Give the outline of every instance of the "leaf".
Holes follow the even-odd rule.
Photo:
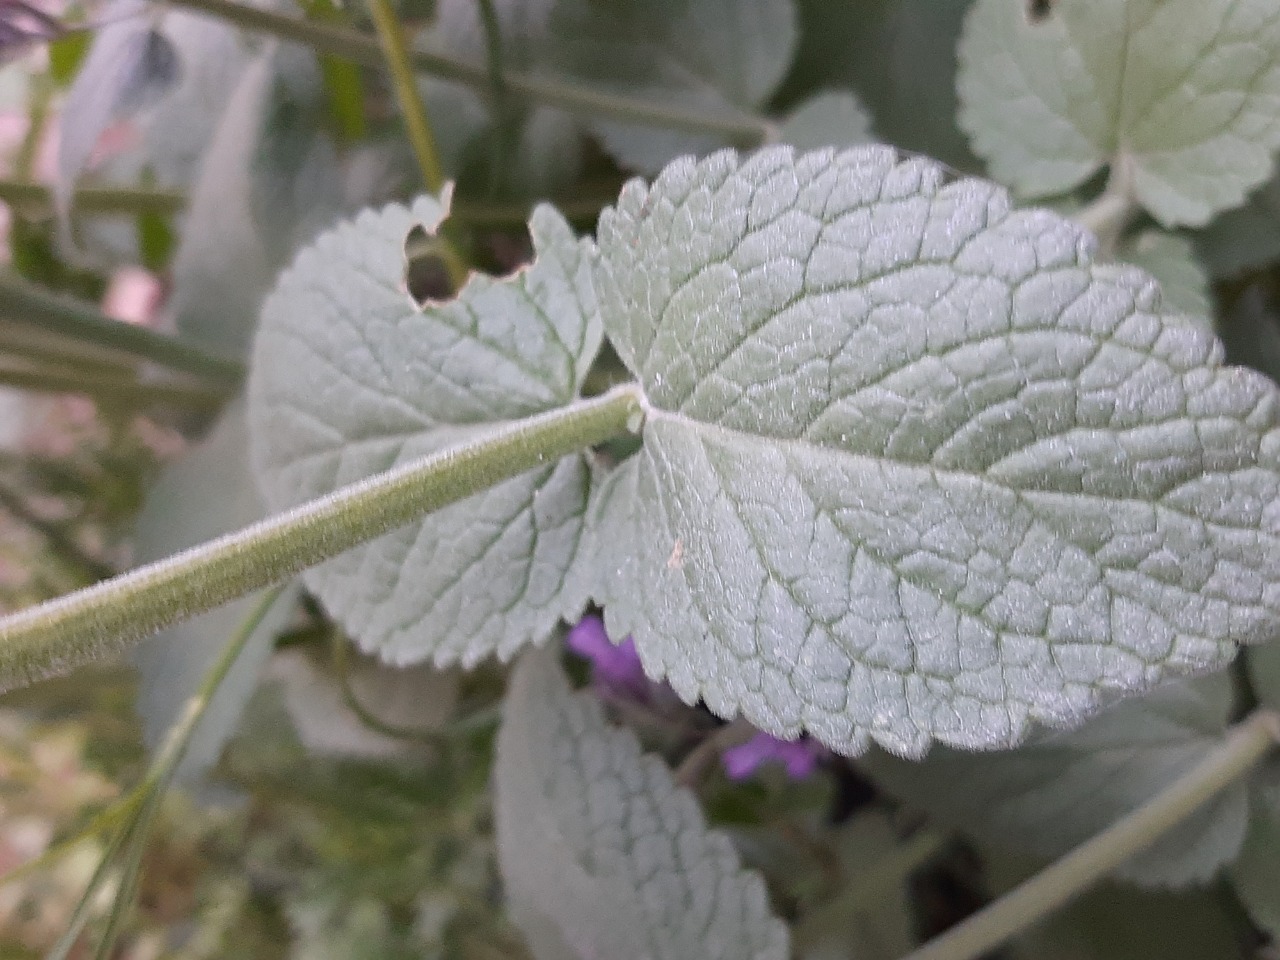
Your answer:
[[[560,668],[548,654],[532,651],[522,658],[512,677],[496,749],[494,814],[500,867],[506,885],[509,913],[522,929],[537,960],[601,957],[620,960],[660,957],[675,960],[787,958],[787,928],[770,914],[764,885],[758,875],[742,870],[730,839],[707,826],[693,794],[676,786],[669,770],[657,757],[644,756],[632,732],[607,726],[598,701],[589,694],[572,695]]]
[[[338,217],[345,207],[340,169],[331,140],[305,121],[308,102],[318,111],[323,109],[319,74],[311,55],[298,49],[270,44],[244,71],[204,156],[173,266],[175,289],[171,304],[177,328],[189,338],[233,356],[247,352],[260,307],[277,274],[294,250]]]
[[[1248,674],[1254,692],[1262,705],[1271,709],[1280,710],[1280,642],[1273,641],[1257,646],[1245,652]]]
[[[1231,678],[1225,673],[1169,684],[1142,697],[1112,706],[1077,730],[1035,732],[1022,747],[1008,752],[976,754],[936,748],[922,762],[912,763],[876,753],[864,761],[879,785],[945,824],[965,831],[986,843],[1009,851],[1047,859],[1061,857],[1159,793],[1220,745],[1233,709]],[[1240,850],[1249,818],[1247,786],[1240,781],[1120,869],[1117,876],[1143,886],[1176,887],[1205,883]]]
[[[138,118],[142,131],[140,143],[141,164],[159,184],[178,187],[189,185],[199,170],[200,162],[241,79],[252,60],[249,49],[236,29],[203,15],[175,9],[166,13],[162,26],[163,32],[175,51],[179,65],[178,82],[156,103],[142,112]]]
[[[1218,330],[1228,357],[1232,362],[1249,366],[1269,376],[1273,381],[1280,382],[1280,318],[1272,296],[1264,285],[1254,284],[1244,289],[1231,307],[1218,317]]]
[[[399,463],[475,438],[498,424],[561,406],[575,398],[600,342],[600,329],[585,248],[551,207],[538,207],[530,221],[537,262],[503,281],[474,275],[455,301],[418,307],[404,290],[404,240],[416,225],[432,233],[446,210],[432,198],[421,198],[411,210],[398,206],[367,212],[325,234],[284,273],[264,308],[253,360],[250,387],[250,419],[257,476],[273,509],[282,509]],[[576,560],[591,479],[585,458],[575,455],[497,486],[312,570],[305,580],[363,648],[393,662],[475,663],[492,652],[507,658],[528,642],[542,642],[561,618],[576,619],[585,604],[585,587]]]
[[[1216,891],[1170,893],[1139,891],[1116,883],[1103,883],[1027,930],[1009,944],[1008,955],[1013,960],[1223,960],[1245,960],[1240,944],[1240,931]],[[1000,893],[1028,875],[1025,869],[1012,870],[985,857],[988,876],[994,879],[994,893]]]
[[[550,50],[544,57],[571,76],[601,89],[662,103],[675,103],[730,119],[750,118],[760,109],[790,66],[797,37],[796,17],[790,0],[668,0],[639,4],[622,0],[555,0],[549,19]],[[667,161],[686,153],[702,154],[726,144],[724,138],[594,118],[589,126],[620,165],[646,173],[657,172]]]
[[[802,149],[810,149],[828,146],[849,146],[873,141],[870,119],[855,96],[849,93],[832,91],[819,94],[806,101],[788,115],[779,129],[777,141]]]
[[[135,541],[139,564],[159,559],[260,520],[263,511],[248,470],[248,446],[242,402],[229,407],[207,439],[168,468],[151,490],[135,525]],[[181,715],[187,699],[195,693],[221,651],[259,601],[252,597],[226,605],[162,632],[141,644],[135,659],[140,675],[137,702],[147,744],[154,749]],[[213,698],[177,771],[180,782],[193,782],[217,761],[224,745],[235,730],[272,648],[274,636],[284,625],[294,609],[297,592],[294,588],[273,605]]]
[[[1210,273],[1216,277],[1229,277],[1270,264],[1280,258],[1280,175],[1274,177],[1253,193],[1242,207],[1227,211],[1214,219],[1197,239],[1197,250]]]
[[[860,812],[834,832],[830,842],[831,852],[847,880],[844,889],[803,911],[793,934],[796,956],[804,960],[897,960],[908,955],[916,941],[913,930],[915,920],[912,900],[901,866],[903,841],[884,811],[873,809]]]
[[[938,164],[870,147],[805,154],[770,147],[741,162],[731,152],[672,164],[651,188],[633,181],[600,220],[597,282],[606,335],[648,396],[642,451],[611,476],[597,497],[597,596],[612,636],[632,634],[646,671],[724,717],[739,713],[772,735],[791,740],[805,729],[838,752],[859,753],[873,739],[896,753],[919,757],[932,739],[967,748],[1014,745],[1033,721],[1067,726],[1097,709],[1104,690],[1144,690],[1172,674],[1224,666],[1239,643],[1263,640],[1276,631],[1280,566],[1277,400],[1275,386],[1255,372],[1222,366],[1220,347],[1205,333],[1161,313],[1157,287],[1138,269],[1094,264],[1092,237],[1047,210],[1011,210],[1005,191],[977,179],[946,183]]]
[[[1159,283],[1165,304],[1172,310],[1185,314],[1209,333],[1213,330],[1213,308],[1209,290],[1209,281],[1199,264],[1191,241],[1182,236],[1154,229],[1144,231],[1125,241],[1118,252],[1118,259],[1142,268]]]
[[[973,172],[982,169],[956,123],[956,48],[962,22],[971,0],[861,0],[855,4],[842,0],[799,0],[800,41],[791,72],[778,96],[827,87],[852,87],[870,114],[878,139],[909,151],[928,155],[959,169]]]
[[[1273,762],[1256,778],[1251,797],[1252,814],[1249,828],[1238,859],[1231,868],[1230,874],[1236,893],[1247,909],[1253,921],[1274,940],[1280,941],[1280,766]]]
[[[413,733],[429,734],[450,718],[458,699],[458,675],[428,666],[393,668],[362,657],[352,665],[349,677],[351,695],[382,724],[406,736],[395,736],[369,725],[347,702],[341,682],[305,650],[282,650],[271,660],[267,676],[280,687],[284,703],[300,741],[313,754],[364,757],[398,757],[411,750],[420,755],[423,751],[422,737],[412,738]]]
[[[448,82],[426,81],[423,85],[445,167],[466,185],[470,177],[477,176],[484,191],[542,195],[573,182],[582,166],[583,128],[578,119],[560,109],[538,105],[524,107],[505,100],[493,107],[475,91]],[[506,69],[537,71],[547,65],[541,61],[548,38],[548,19],[554,0],[493,0],[500,40],[501,64]],[[439,0],[432,30],[426,36],[427,47],[489,68],[488,46],[481,20],[481,5],[473,0]]]
[[[977,0],[968,16],[959,51],[960,125],[970,134],[974,150],[989,162],[992,175],[1026,197],[1062,192],[1085,181],[1104,165],[1130,164],[1135,198],[1164,226],[1205,224],[1216,211],[1236,206],[1273,171],[1272,153],[1280,144],[1280,9],[1270,0],[1055,0],[1045,17],[1028,17],[1026,0]]]
[[[169,39],[157,29],[143,0],[116,0],[103,15],[107,22],[98,32],[86,58],[68,92],[59,117],[58,178],[54,197],[62,218],[69,211],[74,183],[88,164],[101,136],[111,125],[142,110],[178,79],[178,60]]]

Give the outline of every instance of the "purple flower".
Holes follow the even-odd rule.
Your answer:
[[[566,642],[570,650],[591,662],[594,681],[616,692],[646,697],[649,691],[649,684],[631,638],[627,637],[620,644],[614,644],[608,636],[600,616],[588,615],[568,631]]]
[[[763,732],[757,732],[749,741],[723,751],[722,762],[727,775],[731,780],[740,781],[750,778],[764,763],[776,762],[784,765],[788,777],[793,780],[803,780],[813,774],[817,767],[821,747],[813,741],[805,739],[790,741],[781,740]]]

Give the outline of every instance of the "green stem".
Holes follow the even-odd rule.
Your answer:
[[[1280,743],[1280,714],[1260,709],[1232,729],[1219,746],[1165,790],[1059,860],[969,918],[907,956],[904,960],[975,960],[1062,907],[1197,811],[1207,802],[1253,768]]]
[[[64,933],[45,960],[65,960],[76,943],[87,920],[98,890],[108,878],[117,854],[123,852],[126,860],[97,956],[108,956],[125,912],[135,893],[146,837],[164,791],[171,781],[212,698],[283,589],[277,588],[268,592],[245,619],[202,680],[199,688],[185,703],[182,714],[168,732],[145,777],[118,807],[125,811],[125,819],[104,850],[103,857],[85,889]]]
[[[441,508],[526,471],[636,429],[644,413],[640,391],[631,385],[499,428],[483,437],[380,473],[242,530],[93,586],[0,620],[0,690],[35,681],[118,651],[160,629],[281,580]]]
[[[400,21],[387,0],[368,0],[368,8],[377,33],[386,67],[391,76],[394,92],[406,126],[410,142],[428,190],[437,196],[443,190],[445,179],[436,144],[423,102],[417,90],[405,37]]]
[[[132,186],[79,186],[73,194],[73,208],[79,213],[122,214],[155,213],[165,215],[178,213],[185,207],[186,197],[178,191]],[[51,189],[44,184],[29,180],[0,179],[0,202],[32,209],[42,214],[52,215],[54,204]]]
[[[771,128],[764,118],[750,114],[708,113],[704,111],[651,100],[611,94],[571,83],[509,71],[504,73],[504,85],[511,94],[556,107],[578,115],[601,117],[673,130],[719,134],[738,146],[756,146],[765,140]],[[316,50],[343,56],[375,68],[383,63],[377,40],[356,31],[251,7],[236,0],[169,0],[173,5],[195,10],[253,29],[309,45]],[[413,50],[411,60],[414,69],[470,86],[485,95],[491,83],[488,69],[445,54]]]
[[[1100,251],[1105,258],[1114,256],[1125,231],[1138,213],[1139,209],[1134,193],[1132,162],[1125,154],[1120,154],[1113,161],[1109,178],[1104,191],[1074,216],[1075,221],[1098,237]]]
[[[386,67],[391,75],[394,91],[412,148],[428,191],[437,196],[442,194],[446,182],[437,147],[423,101],[418,92],[402,27],[388,0],[367,0],[371,17],[374,22]],[[438,251],[444,263],[455,291],[460,290],[466,282],[467,266],[447,237],[442,234],[438,237]]]
[[[177,338],[158,333],[147,328],[118,321],[106,316],[88,304],[47,291],[12,274],[0,274],[0,314],[7,320],[24,323],[77,340],[124,352],[170,369],[195,376],[218,387],[234,388],[243,377],[243,368],[234,360],[213,354]]]

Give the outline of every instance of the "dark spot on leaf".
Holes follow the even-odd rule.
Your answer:
[[[1052,12],[1053,0],[1028,0],[1027,5],[1026,12],[1029,22],[1034,23],[1040,23],[1049,17]]]
[[[414,227],[406,237],[404,246],[405,278],[406,289],[415,302],[420,306],[431,300],[445,300],[452,296],[453,291],[446,263],[440,253],[439,240],[419,225]]]

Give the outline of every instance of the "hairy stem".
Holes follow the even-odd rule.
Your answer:
[[[659,101],[612,94],[567,82],[516,72],[504,72],[505,89],[512,95],[554,106],[578,115],[604,117],[667,129],[719,134],[738,146],[754,146],[763,142],[772,128],[764,118],[750,114],[713,113]],[[309,45],[318,51],[336,54],[376,68],[382,64],[378,41],[360,32],[251,7],[236,0],[170,0],[174,5],[206,13],[245,27]],[[488,68],[440,53],[414,50],[410,59],[416,70],[476,88],[483,96],[490,91],[491,81]]]
[[[1260,709],[1234,727],[1214,751],[1155,797],[977,913],[907,956],[906,960],[975,960],[1059,909],[1193,814],[1211,799],[1257,765],[1280,743],[1280,714]]]
[[[243,368],[235,360],[214,354],[174,337],[112,319],[90,305],[47,291],[12,274],[0,274],[0,314],[7,320],[37,327],[45,332],[56,333],[73,340],[115,350],[203,380],[216,388],[233,389],[243,377]]]
[[[0,690],[46,677],[118,651],[160,629],[274,583],[448,505],[533,468],[633,430],[643,417],[642,395],[631,385],[499,428],[484,437],[380,473],[247,528],[122,575],[0,620]]]

